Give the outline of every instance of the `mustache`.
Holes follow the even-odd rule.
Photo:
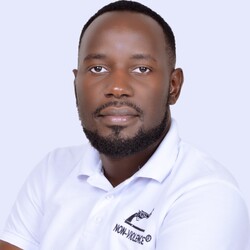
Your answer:
[[[126,101],[111,101],[109,102],[104,104],[100,106],[95,110],[93,114],[95,117],[100,115],[100,112],[104,109],[111,106],[115,107],[126,106],[133,108],[139,115],[143,115],[143,113],[142,109],[137,106],[136,104]]]

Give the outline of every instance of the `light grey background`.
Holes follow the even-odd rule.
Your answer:
[[[44,156],[47,152],[57,147],[79,144],[85,140],[79,123],[75,106],[72,69],[76,67],[78,39],[82,26],[92,14],[109,1],[92,0],[50,1],[13,0],[5,1],[0,1],[0,112],[1,116],[0,143],[0,228],[1,230],[20,188],[30,171]],[[181,137],[211,155],[228,168],[238,181],[240,188],[250,208],[250,151],[249,147],[250,137],[250,121],[249,117],[250,99],[250,84],[249,80],[250,62],[250,26],[250,5],[248,0],[229,1],[225,0],[208,0],[200,1],[196,0],[155,1],[139,1],[147,4],[161,14],[173,28],[177,42],[177,66],[183,68],[185,75],[185,83],[180,100],[172,109],[172,113],[178,123]]]

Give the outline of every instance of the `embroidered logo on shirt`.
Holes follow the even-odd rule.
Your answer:
[[[143,235],[139,233],[134,232],[134,231],[129,229],[122,225],[118,224],[117,223],[113,229],[113,231],[123,236],[132,241],[142,245],[145,243],[143,242],[150,242],[152,238],[153,237],[149,234],[147,235]],[[152,215],[154,208],[150,214],[142,210],[140,210],[137,212],[128,217],[124,222],[134,228],[142,232],[145,232],[145,229],[142,228],[137,225],[137,221],[138,222],[143,219],[147,219]]]
[[[135,228],[139,230],[140,231],[144,232],[146,230],[141,228],[140,228],[132,223],[132,221],[135,217],[136,221],[138,221],[142,219],[148,219],[151,215],[153,211],[149,214],[142,210],[139,210],[139,212],[137,212],[132,215],[125,220],[125,224],[126,223]]]

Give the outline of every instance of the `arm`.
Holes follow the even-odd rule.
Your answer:
[[[6,223],[3,231],[0,236],[1,243],[0,246],[0,250],[17,249],[38,249],[39,243],[39,228],[41,224],[42,216],[42,197],[43,175],[42,171],[38,171],[35,169],[31,174],[24,184],[13,207]],[[39,169],[43,166],[43,164],[39,165]]]
[[[22,249],[8,243],[0,240],[0,250],[22,250]]]
[[[68,176],[68,175],[78,162],[80,156],[81,158],[82,147],[78,147],[78,151],[74,155],[68,148],[56,150],[48,154],[32,172],[26,181],[21,190],[9,216],[5,226],[3,232],[0,236],[1,240],[9,243],[8,247],[12,245],[20,247],[18,249],[33,250],[40,249],[41,242],[44,232],[46,232],[46,224],[44,227],[44,217],[46,202],[52,193],[53,194],[62,180]],[[6,245],[3,241],[1,246],[5,247]],[[0,248],[0,250],[4,250],[10,248]]]

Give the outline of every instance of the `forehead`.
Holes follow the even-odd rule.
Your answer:
[[[124,11],[111,11],[103,14],[96,18],[89,26],[86,30],[82,38],[81,47],[80,51],[88,49],[89,47],[100,46],[112,38],[115,39],[123,39],[124,43],[129,41],[130,38],[138,43],[139,39],[142,46],[146,44],[151,45],[160,49],[166,49],[166,41],[164,33],[162,27],[152,18],[144,14],[134,12]]]

